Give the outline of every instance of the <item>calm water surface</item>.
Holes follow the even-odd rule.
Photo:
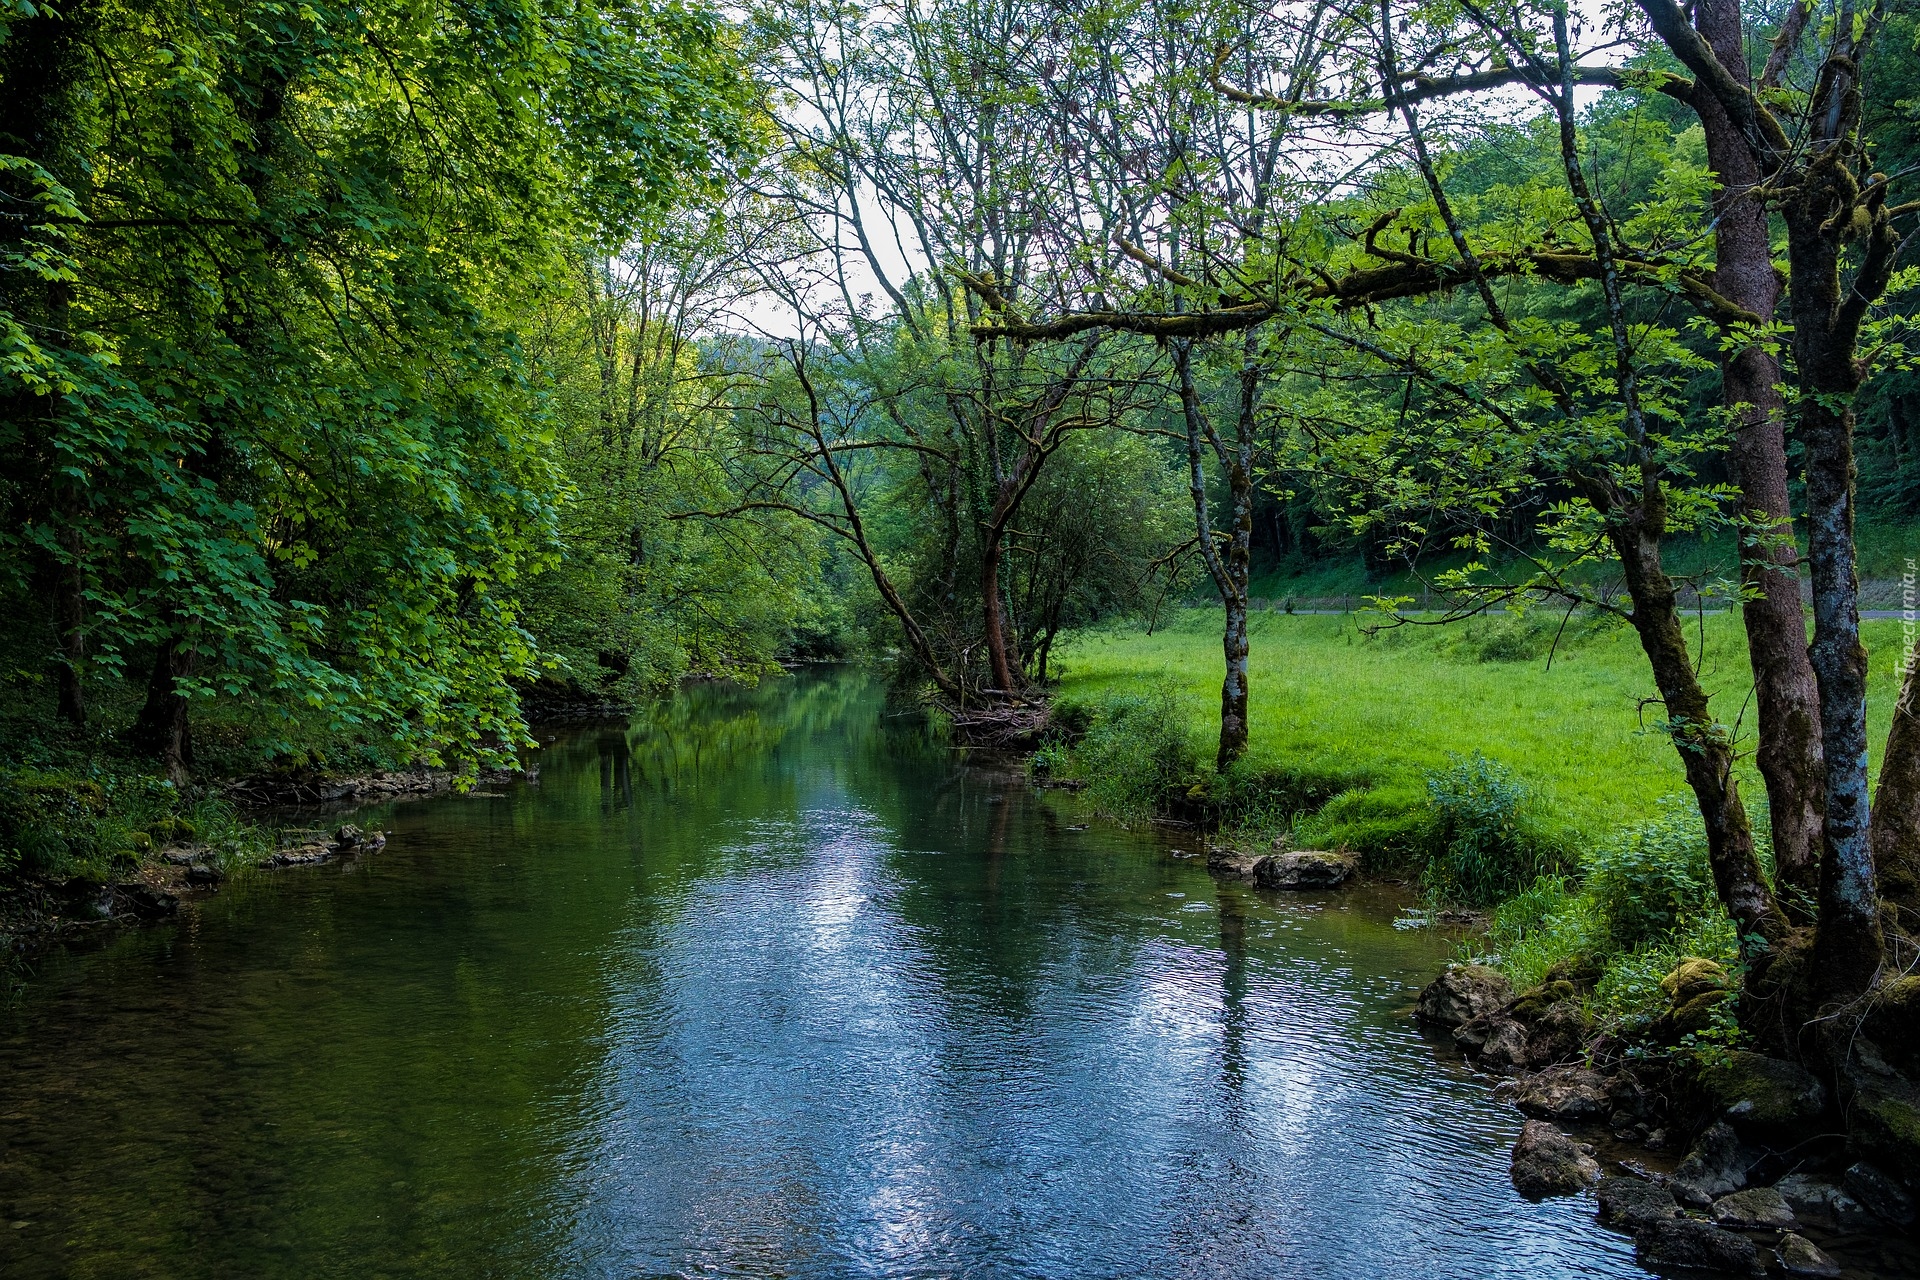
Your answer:
[[[1505,1179],[1517,1117],[1419,1035],[1405,1013],[1447,944],[1390,926],[1395,904],[1375,891],[1287,898],[1219,884],[1154,838],[1094,825],[1007,775],[967,766],[885,711],[874,685],[845,674],[782,679],[757,691],[701,686],[621,727],[557,732],[536,784],[362,812],[355,820],[395,831],[387,851],[356,863],[260,875],[229,886],[176,924],[49,960],[20,1007],[0,1014],[0,1273],[10,1277],[649,1277],[654,1276],[1525,1277],[1637,1275],[1628,1243],[1593,1226],[1588,1200],[1526,1204]]]

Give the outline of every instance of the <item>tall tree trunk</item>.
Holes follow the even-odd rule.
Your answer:
[[[1249,662],[1250,648],[1247,601],[1243,593],[1226,600],[1223,645],[1225,665],[1221,696],[1221,724],[1216,760],[1216,771],[1225,771],[1246,752],[1249,739]]]
[[[1224,565],[1228,588],[1224,595],[1226,617],[1223,635],[1224,668],[1220,739],[1215,768],[1223,772],[1247,751],[1250,732],[1250,638],[1248,628],[1250,571],[1255,500],[1252,453],[1261,371],[1255,360],[1255,338],[1250,334],[1240,376],[1240,397],[1237,437],[1230,448],[1222,449],[1217,435],[1213,442],[1226,471],[1231,526],[1225,548]]]
[[[145,702],[131,734],[135,747],[157,756],[166,776],[179,788],[189,782],[192,763],[189,705],[180,686],[193,672],[196,656],[193,650],[170,639],[158,649],[151,672]]]
[[[78,0],[11,21],[0,44],[0,85],[4,85],[7,104],[0,130],[0,147],[40,166],[85,206],[89,175],[83,114],[88,110],[87,42],[98,11],[92,0]],[[65,474],[54,436],[58,430],[58,402],[52,398],[15,394],[0,410],[31,426],[26,434],[40,474],[33,477],[30,501],[47,515],[58,551],[51,566],[58,659],[54,662],[59,714],[77,727],[86,724],[86,710],[81,677],[85,659],[85,540],[79,528],[86,508],[76,487],[87,482]],[[73,285],[69,280],[46,281],[23,271],[0,281],[0,307],[25,324],[50,351],[70,346]],[[49,247],[39,217],[0,218],[0,246],[26,256],[38,249],[66,247],[57,240]],[[16,211],[29,208],[38,193],[21,174],[0,175],[0,201]]]
[[[1878,892],[1869,833],[1871,811],[1866,713],[1867,654],[1860,636],[1854,530],[1853,402],[1861,380],[1843,304],[1838,237],[1826,223],[1837,207],[1845,217],[1850,201],[1833,189],[1831,172],[1809,174],[1785,211],[1793,264],[1791,291],[1795,355],[1801,390],[1796,427],[1806,454],[1809,555],[1813,592],[1814,636],[1809,655],[1818,683],[1822,748],[1826,779],[1815,971],[1824,997],[1842,1000],[1868,988],[1882,960]]]
[[[1817,688],[1808,653],[1797,574],[1786,460],[1783,376],[1777,356],[1756,341],[1732,354],[1723,364],[1723,397],[1732,417],[1732,458],[1740,490],[1742,610],[1754,680],[1759,732],[1756,762],[1768,793],[1777,885],[1793,889],[1781,899],[1790,915],[1804,916],[1817,891],[1824,796]],[[1773,265],[1766,208],[1754,194],[1763,177],[1751,148],[1716,96],[1700,91],[1694,104],[1703,127],[1708,158],[1720,185],[1713,202],[1716,238],[1715,288],[1724,296],[1763,319],[1774,317],[1782,285]],[[1742,84],[1749,83],[1739,0],[1700,0],[1695,9],[1696,27],[1725,68]]]
[[[1261,370],[1253,360],[1254,340],[1250,337],[1240,377],[1239,437],[1234,448],[1228,448],[1202,409],[1191,365],[1191,342],[1175,343],[1174,356],[1186,432],[1190,492],[1200,553],[1224,606],[1223,649],[1224,664],[1216,769],[1223,772],[1246,752],[1249,736],[1249,672],[1248,591],[1254,501],[1251,446]],[[1223,465],[1229,493],[1231,531],[1226,537],[1224,555],[1215,540],[1203,459],[1209,446]]]
[[[1004,525],[997,520],[989,523],[983,543],[982,581],[981,586],[984,636],[989,659],[990,675],[996,689],[1009,696],[1016,692],[1016,682],[1009,656],[1000,580],[1001,563],[1004,538]]]
[[[1649,661],[1668,717],[1669,730],[1705,824],[1710,864],[1719,897],[1738,927],[1743,955],[1758,955],[1787,936],[1789,926],[1765,880],[1755,850],[1750,823],[1737,790],[1732,738],[1714,719],[1690,661],[1675,588],[1661,565],[1659,551],[1665,513],[1638,509],[1611,521],[1610,538],[1621,563],[1633,606],[1632,621]]]
[[[1902,927],[1912,936],[1920,937],[1920,663],[1910,654],[1905,656],[1908,666],[1883,756],[1871,818],[1870,844],[1882,894],[1897,906]]]

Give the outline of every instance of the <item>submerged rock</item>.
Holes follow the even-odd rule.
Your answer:
[[[1802,1236],[1790,1233],[1781,1240],[1777,1251],[1782,1267],[1790,1276],[1839,1277],[1843,1272],[1838,1263]]]
[[[1504,1007],[1512,995],[1511,986],[1505,977],[1493,969],[1479,965],[1453,965],[1443,972],[1420,993],[1417,1014],[1424,1021],[1440,1027],[1457,1027],[1483,1015],[1492,1015]]]
[[[1705,1209],[1715,1200],[1745,1186],[1747,1164],[1736,1133],[1724,1122],[1716,1122],[1701,1135],[1674,1170],[1671,1181],[1676,1198],[1696,1208]]]
[[[293,866],[313,865],[328,861],[334,855],[332,846],[322,843],[306,843],[278,851],[263,861],[262,865],[275,868]]]
[[[1760,1255],[1754,1243],[1745,1237],[1705,1222],[1683,1217],[1652,1223],[1636,1234],[1636,1259],[1644,1266],[1651,1268],[1689,1268],[1727,1271],[1750,1274],[1759,1269]]]
[[[1606,1118],[1611,1110],[1606,1079],[1594,1070],[1579,1066],[1557,1066],[1500,1087],[1511,1103],[1528,1116],[1565,1123],[1594,1123]]]
[[[1760,1187],[1732,1193],[1715,1201],[1711,1208],[1711,1217],[1716,1224],[1737,1229],[1787,1229],[1796,1225],[1795,1215],[1785,1198],[1773,1187]]]
[[[1748,1051],[1736,1050],[1718,1056],[1701,1071],[1701,1082],[1712,1101],[1737,1128],[1773,1132],[1790,1131],[1819,1119],[1826,1107],[1826,1090],[1819,1080],[1799,1064]]]
[[[1511,1177],[1516,1190],[1530,1199],[1576,1194],[1599,1180],[1602,1172],[1589,1147],[1576,1143],[1552,1124],[1542,1120],[1529,1120],[1524,1123],[1512,1153]]]
[[[1353,877],[1358,867],[1357,855],[1303,849],[1272,854],[1259,860],[1253,871],[1253,878],[1258,887],[1273,889],[1319,889],[1337,887]]]
[[[1681,1212],[1670,1191],[1642,1178],[1615,1175],[1602,1178],[1596,1188],[1598,1220],[1604,1225],[1629,1233],[1635,1233],[1652,1224],[1679,1216]]]

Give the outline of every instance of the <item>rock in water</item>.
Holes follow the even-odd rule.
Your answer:
[[[1500,1017],[1494,1020],[1476,1058],[1476,1063],[1481,1069],[1502,1074],[1516,1074],[1525,1070],[1529,1063],[1527,1030],[1519,1023],[1509,1018]]]
[[[1596,1190],[1598,1206],[1597,1217],[1601,1224],[1634,1234],[1651,1224],[1680,1216],[1680,1210],[1670,1193],[1664,1188],[1639,1178],[1623,1176],[1610,1176],[1601,1179]]]
[[[1798,1220],[1811,1225],[1848,1232],[1864,1229],[1868,1222],[1868,1213],[1852,1197],[1838,1187],[1804,1174],[1795,1174],[1781,1180],[1774,1188],[1783,1198]]]
[[[1421,992],[1417,1014],[1424,1022],[1443,1027],[1458,1027],[1474,1018],[1495,1013],[1507,1003],[1512,995],[1511,986],[1503,975],[1488,967],[1477,965],[1455,965],[1449,967]]]
[[[1243,880],[1253,880],[1259,867],[1270,855],[1252,853],[1227,846],[1215,846],[1209,847],[1206,865],[1210,871],[1216,874]]]
[[[137,881],[115,884],[110,892],[116,904],[140,919],[159,919],[174,915],[178,908],[178,900],[173,894]]]
[[[1912,1224],[1915,1218],[1915,1207],[1912,1198],[1891,1178],[1872,1164],[1856,1163],[1847,1170],[1844,1179],[1846,1190],[1872,1214],[1894,1225],[1903,1227]]]
[[[1822,1083],[1801,1065],[1749,1051],[1735,1050],[1719,1056],[1701,1072],[1701,1084],[1735,1128],[1772,1133],[1790,1132],[1819,1118],[1826,1106],[1826,1092]]]
[[[1511,1177],[1516,1190],[1530,1199],[1575,1194],[1599,1181],[1601,1171],[1589,1148],[1577,1143],[1549,1122],[1528,1119],[1524,1124],[1512,1154]]]
[[[1840,1277],[1843,1271],[1835,1261],[1802,1236],[1790,1233],[1782,1239],[1778,1248],[1778,1255],[1784,1270],[1791,1276]]]
[[[1671,1184],[1677,1199],[1696,1208],[1707,1209],[1714,1200],[1745,1186],[1747,1165],[1736,1134],[1725,1122],[1717,1122],[1704,1132],[1674,1170]]]
[[[1751,1274],[1758,1269],[1759,1253],[1753,1242],[1745,1237],[1696,1219],[1677,1218],[1651,1224],[1636,1234],[1636,1259],[1644,1266],[1651,1268],[1690,1268]]]
[[[1273,889],[1319,889],[1337,887],[1353,877],[1359,863],[1355,855],[1320,851],[1297,850],[1273,854],[1261,860],[1254,869],[1254,880],[1258,887]]]
[[[1796,1225],[1795,1214],[1780,1192],[1770,1187],[1760,1187],[1734,1193],[1715,1201],[1711,1209],[1712,1220],[1719,1225],[1736,1229],[1787,1229]]]
[[[1500,1088],[1510,1091],[1507,1099],[1526,1115],[1566,1123],[1584,1123],[1597,1122],[1607,1117],[1611,1110],[1605,1077],[1590,1069],[1573,1065],[1550,1068]]]

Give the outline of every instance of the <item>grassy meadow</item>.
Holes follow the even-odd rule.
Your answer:
[[[1375,853],[1427,806],[1426,776],[1456,756],[1479,753],[1510,768],[1533,793],[1544,820],[1561,834],[1570,850],[1657,813],[1660,799],[1685,790],[1676,752],[1657,730],[1661,714],[1638,640],[1625,625],[1571,619],[1554,648],[1558,611],[1519,617],[1498,616],[1441,626],[1409,626],[1366,635],[1377,615],[1256,615],[1252,621],[1250,769],[1306,779],[1301,809],[1325,808],[1301,821],[1302,835]],[[1121,695],[1168,691],[1190,720],[1194,749],[1203,761],[1212,756],[1222,667],[1218,609],[1191,609],[1151,633],[1139,629],[1081,634],[1062,653],[1060,698],[1094,704]],[[1744,736],[1751,739],[1750,677],[1739,618],[1726,613],[1706,615],[1692,630],[1702,674],[1723,719],[1745,718]],[[1873,672],[1871,715],[1875,744],[1884,736],[1895,692],[1894,667],[1902,637],[1899,621],[1866,622]],[[1747,786],[1750,807],[1761,811],[1756,776]]]

